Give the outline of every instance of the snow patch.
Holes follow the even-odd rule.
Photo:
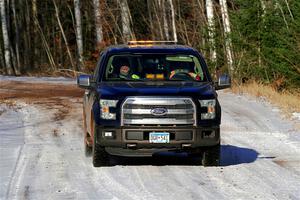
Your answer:
[[[296,112],[292,113],[293,118],[292,116],[292,118],[300,121],[300,113],[299,112]]]

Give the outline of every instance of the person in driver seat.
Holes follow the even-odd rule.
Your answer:
[[[176,70],[172,70],[170,73],[169,79],[171,79],[177,74],[186,74],[190,76],[192,78],[197,81],[201,80],[201,77],[197,74],[196,73],[191,71],[187,69],[174,69]]]

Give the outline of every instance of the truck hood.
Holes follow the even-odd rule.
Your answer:
[[[205,99],[216,98],[216,93],[211,83],[207,82],[203,83],[204,82],[108,82],[106,83],[104,82],[98,85],[97,90],[101,98],[115,99],[119,99],[123,98],[127,96],[158,96],[156,95],[163,96],[187,96],[199,99]]]

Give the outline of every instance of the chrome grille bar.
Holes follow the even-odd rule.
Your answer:
[[[164,125],[196,125],[196,107],[194,103],[191,98],[183,97],[159,97],[161,98],[153,97],[128,97],[124,102],[122,106],[121,115],[121,125],[157,125],[155,126]],[[162,116],[156,116],[150,111],[157,108],[163,108],[168,111]]]
[[[123,112],[125,114],[151,114],[151,109],[124,109]],[[193,114],[194,112],[194,110],[192,109],[168,109],[168,114]]]

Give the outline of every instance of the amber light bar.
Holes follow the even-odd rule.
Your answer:
[[[174,41],[160,41],[144,40],[140,40],[136,41],[128,41],[128,45],[145,45],[160,44],[175,44],[178,42]]]

